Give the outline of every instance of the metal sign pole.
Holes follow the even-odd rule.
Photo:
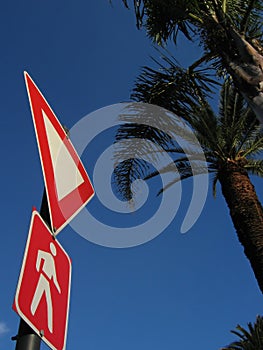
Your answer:
[[[22,319],[20,319],[19,329],[18,332],[17,336],[16,336],[11,339],[16,340],[16,346],[15,350],[40,350],[41,340],[40,336],[38,336],[26,322]]]
[[[16,340],[16,346],[15,350],[40,350],[41,341],[41,337],[22,319],[20,319],[20,321],[18,333],[15,337],[12,337],[12,340]],[[41,206],[40,213],[41,216],[48,226],[50,227],[50,219],[46,192],[44,189]]]

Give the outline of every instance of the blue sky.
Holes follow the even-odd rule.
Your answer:
[[[177,216],[165,231],[155,239],[143,245],[126,249],[115,249],[103,247],[89,242],[68,227],[61,232],[58,239],[73,260],[72,286],[67,345],[68,350],[89,349],[159,349],[218,349],[235,338],[228,332],[239,323],[245,325],[262,312],[262,297],[248,262],[238,241],[218,186],[218,198],[213,199],[210,191],[203,211],[199,219],[189,232],[183,235],[179,231],[189,200],[192,182],[187,182],[183,187],[183,199]],[[18,330],[19,318],[11,309],[19,273],[33,205],[39,209],[43,188],[43,181],[30,111],[22,71],[27,70],[39,87],[63,124],[70,128],[79,120],[89,113],[102,107],[128,100],[135,79],[141,66],[150,62],[149,57],[154,51],[144,33],[136,30],[132,11],[128,11],[116,0],[111,8],[107,0],[89,1],[26,1],[20,2],[3,2],[0,25],[2,51],[0,68],[1,80],[1,100],[0,109],[2,170],[1,174],[2,238],[0,261],[1,292],[0,305],[0,349],[13,349],[16,345],[9,340]],[[83,162],[91,177],[96,155],[103,150],[104,142],[101,136],[84,155]],[[89,208],[99,217],[103,210],[95,197]],[[181,62],[186,60],[195,53],[186,46],[180,53]],[[263,199],[262,182],[258,179],[254,181],[259,197]],[[115,224],[119,219],[108,211],[106,219]],[[149,210],[159,199],[152,195]],[[108,143],[110,136],[106,135]]]

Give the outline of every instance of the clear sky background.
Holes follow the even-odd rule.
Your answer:
[[[262,297],[248,262],[238,241],[219,187],[217,199],[213,198],[210,190],[205,208],[195,226],[185,235],[178,233],[189,202],[191,187],[190,180],[183,188],[183,200],[177,216],[167,229],[155,239],[143,245],[127,249],[112,249],[93,244],[80,236],[69,227],[62,231],[58,239],[73,260],[72,286],[67,345],[68,350],[89,349],[93,350],[112,349],[116,350],[175,349],[216,350],[236,339],[229,331],[239,323],[244,325],[255,320],[257,314],[262,314]],[[33,205],[39,208],[44,187],[30,110],[22,72],[26,69],[38,85],[62,123],[70,127],[87,114],[101,107],[128,100],[134,81],[142,65],[150,63],[149,56],[156,53],[142,31],[136,30],[133,12],[125,10],[119,0],[114,0],[112,8],[107,0],[89,1],[52,1],[27,0],[2,3],[0,25],[1,46],[0,67],[1,101],[0,105],[1,141],[1,219],[0,290],[0,350],[15,349],[15,343],[9,339],[17,333],[19,318],[11,309],[23,255]],[[103,151],[104,144],[101,138],[85,154],[83,161],[91,177],[96,154]],[[178,57],[185,63],[195,52],[186,45]],[[95,215],[100,216],[103,211],[96,198],[89,205]],[[107,211],[107,222],[124,224],[124,220]],[[263,199],[262,180],[254,180],[259,197]],[[149,209],[161,200],[152,195]]]

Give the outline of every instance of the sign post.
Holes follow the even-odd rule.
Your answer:
[[[23,319],[20,319],[20,323],[18,333],[19,334],[11,339],[17,341],[15,350],[38,350],[40,349],[41,339],[27,324]]]

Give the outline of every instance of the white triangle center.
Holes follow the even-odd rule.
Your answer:
[[[56,188],[57,190],[58,200],[62,199],[82,184],[84,180],[78,168],[65,145],[49,119],[42,109],[43,116],[49,147],[51,157],[55,180]]]

